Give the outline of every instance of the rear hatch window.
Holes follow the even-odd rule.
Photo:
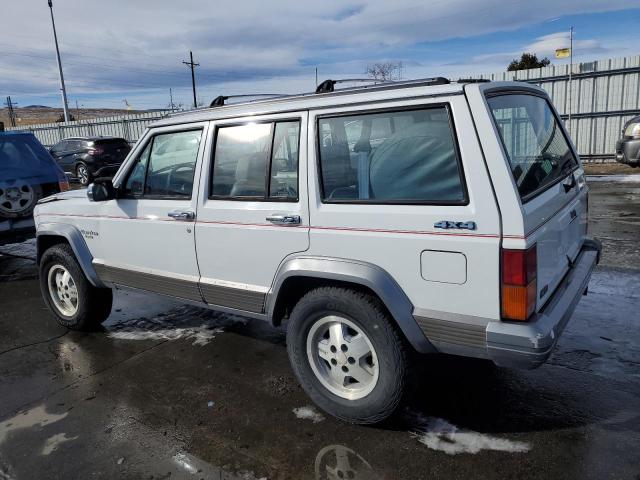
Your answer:
[[[525,202],[564,178],[576,168],[578,163],[560,126],[557,117],[546,99],[538,96],[526,94],[508,94],[504,93],[487,98],[491,112],[500,134],[521,199]]]
[[[18,178],[33,177],[46,181],[50,181],[57,182],[58,179],[53,160],[50,155],[38,141],[31,135],[18,134],[14,135],[4,134],[0,136],[0,180],[10,180]]]
[[[98,147],[104,154],[123,154],[128,152],[130,148],[128,142],[124,139],[117,139],[108,139],[98,140],[94,141],[94,147]]]

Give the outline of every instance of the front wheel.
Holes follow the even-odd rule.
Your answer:
[[[112,289],[95,287],[88,281],[76,259],[70,246],[66,244],[58,244],[45,251],[40,262],[40,286],[44,301],[55,316],[58,323],[62,326],[76,330],[93,330],[107,319],[111,311],[112,303]]]
[[[307,293],[293,309],[287,332],[287,347],[293,369],[304,390],[318,406],[333,416],[352,423],[369,424],[381,422],[394,413],[400,403],[406,382],[407,360],[404,341],[396,330],[388,313],[379,300],[371,295],[344,288],[322,287]]]

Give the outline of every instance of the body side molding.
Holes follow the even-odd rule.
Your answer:
[[[272,287],[268,293],[265,304],[268,319],[272,321],[279,292],[285,280],[291,277],[308,277],[349,282],[361,285],[370,289],[377,294],[385,305],[408,340],[416,350],[422,353],[429,353],[437,351],[426,337],[413,316],[413,306],[404,292],[388,272],[375,265],[365,262],[329,257],[298,256],[289,259],[282,263],[277,272]]]
[[[41,247],[41,239],[45,237],[62,237],[66,239],[70,245],[85,275],[91,284],[97,287],[104,287],[103,283],[98,276],[92,263],[93,257],[79,229],[73,225],[60,223],[41,223],[37,229],[37,264],[39,264],[43,253]]]

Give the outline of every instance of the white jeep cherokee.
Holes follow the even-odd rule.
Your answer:
[[[98,180],[85,192],[62,193],[42,200],[36,210],[38,257],[43,296],[59,323],[69,328],[88,329],[104,322],[111,310],[113,286],[126,286],[162,294],[223,311],[261,319],[277,325],[286,320],[288,352],[295,374],[310,397],[325,411],[350,422],[371,423],[383,420],[398,407],[405,386],[409,348],[421,353],[438,352],[490,359],[500,366],[534,368],[546,361],[587,285],[600,253],[599,243],[587,236],[588,189],[577,153],[543,89],[520,83],[454,83],[438,78],[357,88],[334,89],[335,81],[323,82],[316,93],[226,105],[222,96],[210,108],[174,115],[153,124],[140,139],[112,181]]]

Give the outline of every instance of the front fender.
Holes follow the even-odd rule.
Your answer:
[[[404,292],[390,274],[380,267],[370,263],[344,259],[324,257],[298,256],[285,261],[280,267],[266,301],[266,311],[269,319],[272,319],[280,290],[285,280],[291,277],[309,277],[353,283],[366,287],[374,292],[384,304],[409,342],[418,352],[425,353],[435,352],[436,350],[423,333],[413,316],[413,305]]]
[[[71,247],[79,264],[90,283],[97,287],[103,287],[105,286],[98,276],[92,264],[93,257],[81,233],[78,228],[72,225],[52,222],[53,223],[42,223],[38,225],[37,232],[37,262],[39,266],[43,252],[43,246],[47,237],[61,237],[67,240]]]

